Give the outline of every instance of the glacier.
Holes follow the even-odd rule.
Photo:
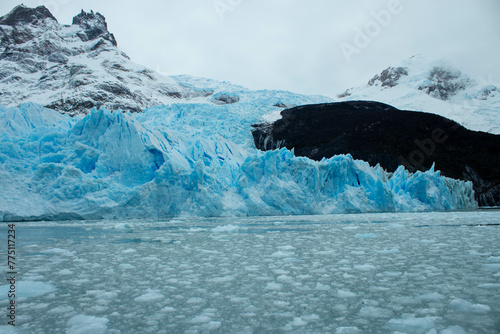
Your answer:
[[[73,118],[33,103],[7,108],[0,105],[0,153],[0,221],[30,220],[157,218],[177,216],[239,216],[315,214],[473,209],[477,207],[471,183],[443,177],[433,169],[413,174],[400,167],[394,174],[345,154],[317,161],[295,156],[293,152],[285,149],[265,152],[258,151],[253,144],[250,125],[270,117],[281,109],[274,106],[278,103],[289,105],[320,102],[321,97],[307,97],[286,92],[276,93],[264,91],[236,91],[229,93],[242,99],[238,103],[218,105],[207,101],[164,105],[150,108],[139,114],[94,108],[86,115]]]

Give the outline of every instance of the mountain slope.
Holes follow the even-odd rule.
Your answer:
[[[238,97],[231,96],[231,92],[245,89],[232,84],[188,76],[166,77],[148,68],[133,62],[117,46],[117,41],[109,31],[104,17],[98,13],[83,11],[74,17],[71,25],[61,25],[45,6],[29,8],[22,5],[16,7],[9,13],[0,18],[0,103],[6,106],[18,106],[22,103],[30,101],[69,115],[87,114],[91,108],[104,106],[111,110],[121,109],[125,111],[139,112],[149,107],[173,103],[193,103],[233,104],[238,102]],[[435,113],[454,120],[470,129],[500,134],[500,93],[497,87],[482,80],[474,80],[452,68],[444,61],[429,60],[422,56],[415,56],[389,68],[372,78],[366,86],[352,88],[339,95],[339,100],[370,100],[383,102],[404,110],[414,110]],[[281,109],[295,105],[277,101],[276,109],[265,119],[272,120],[278,119]],[[316,102],[330,102],[329,98],[323,97]]]
[[[377,101],[391,105],[402,110],[411,110],[428,112],[437,114],[456,121],[467,128],[473,130],[500,134],[500,89],[485,78],[474,79],[454,68],[446,61],[427,58],[421,55],[417,55],[400,63],[389,67],[373,77],[366,85],[349,89],[337,96],[340,101],[349,101],[364,100]]]

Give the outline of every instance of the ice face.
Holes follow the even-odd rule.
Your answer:
[[[401,168],[391,175],[378,166],[373,167],[348,155],[340,155],[317,162],[303,157],[295,157],[293,152],[285,149],[263,152],[254,149],[249,126],[270,112],[265,107],[252,114],[254,102],[246,102],[243,97],[240,102],[228,105],[217,105],[205,103],[156,107],[139,115],[95,109],[83,118],[72,119],[34,104],[25,104],[18,108],[0,108],[0,122],[6,130],[0,136],[0,183],[4,190],[1,195],[0,216],[3,220],[28,219],[46,219],[168,217],[177,215],[222,216],[304,214],[320,214],[358,212],[443,210],[476,208],[471,183],[441,177],[438,171],[431,170],[412,174]]]

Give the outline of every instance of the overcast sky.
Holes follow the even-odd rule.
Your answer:
[[[229,81],[254,89],[279,89],[308,94],[320,94],[332,97],[350,87],[364,85],[374,74],[415,54],[448,59],[463,72],[490,79],[497,84],[500,80],[500,0],[492,0],[288,0],[123,0],[117,1],[95,0],[23,0],[25,6],[45,5],[62,24],[70,24],[73,17],[83,9],[97,11],[105,16],[110,32],[114,33],[120,49],[128,54],[132,60],[165,74],[188,74]],[[0,15],[4,15],[21,2],[10,0],[1,0]]]

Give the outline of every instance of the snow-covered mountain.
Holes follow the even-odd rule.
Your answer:
[[[6,106],[17,105],[26,101],[34,102],[55,110],[72,115],[88,113],[93,107],[120,108],[125,111],[139,112],[146,107],[192,98],[211,95],[212,91],[185,87],[173,79],[159,74],[149,68],[132,62],[127,55],[119,50],[113,34],[108,31],[105,19],[101,14],[92,12],[88,13],[83,11],[74,17],[71,25],[61,25],[46,7],[29,8],[21,5],[16,7],[8,14],[0,18],[0,102]]]
[[[337,96],[340,101],[355,100],[371,100],[386,103],[402,110],[413,110],[434,113],[456,121],[467,128],[473,130],[500,134],[500,89],[488,78],[472,78],[451,66],[448,61],[431,59],[421,55],[416,55],[400,63],[390,66],[369,80],[366,85],[348,89]]]
[[[238,91],[248,95],[247,100],[268,94],[271,98],[267,100],[272,105],[261,105],[255,103],[256,107],[267,107],[271,118],[278,118],[282,109],[302,103],[329,102],[330,98],[319,96],[307,96],[275,91],[253,91],[231,83],[202,78],[196,78],[188,75],[164,76],[144,66],[135,63],[123,52],[119,50],[113,34],[108,31],[105,19],[101,14],[92,12],[87,13],[83,11],[73,18],[73,25],[61,25],[45,6],[30,8],[20,5],[0,19],[0,103],[7,107],[16,106],[26,102],[33,102],[71,116],[86,114],[94,107],[134,112],[141,112],[144,108],[175,103],[207,103],[211,105],[222,105],[240,102]],[[291,96],[293,101],[287,101]]]
[[[33,102],[69,115],[86,114],[94,107],[105,107],[110,110],[120,109],[124,111],[141,112],[144,108],[173,103],[197,103],[230,104],[239,102],[239,96],[230,92],[250,90],[230,83],[188,76],[164,76],[144,66],[135,63],[117,47],[117,41],[109,31],[104,17],[98,13],[83,11],[74,17],[71,25],[61,25],[45,6],[30,8],[20,5],[0,19],[0,103],[6,106],[17,106],[25,102]],[[449,65],[446,61],[429,59],[418,55],[389,67],[375,76],[364,86],[349,89],[338,95],[338,100],[371,100],[386,103],[405,110],[414,110],[435,113],[454,120],[470,129],[500,134],[500,90],[486,78],[474,80]],[[272,114],[266,119],[278,119],[281,109],[295,105],[278,100]],[[326,97],[313,97],[319,102],[330,102],[334,100]]]

